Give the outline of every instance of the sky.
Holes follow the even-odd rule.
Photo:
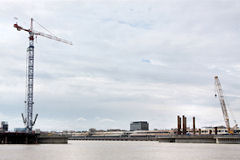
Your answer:
[[[34,127],[43,130],[73,130],[82,131],[90,128],[103,129],[129,129],[130,122],[144,120],[149,122],[150,129],[176,128],[177,115],[187,115],[189,128],[192,124],[192,117],[196,116],[196,127],[224,125],[219,99],[215,98],[214,76],[218,75],[222,85],[227,105],[232,114],[230,124],[235,119],[240,123],[240,53],[240,1],[236,0],[111,0],[8,0],[0,0],[0,115],[0,121],[7,120],[11,129],[24,127],[20,113],[24,113],[26,53],[28,45],[28,32],[18,31],[12,26],[16,22],[25,29],[30,27],[30,17],[34,18],[34,30],[48,33],[47,30],[62,38],[73,42],[73,46],[39,36],[35,40],[34,114],[38,113],[39,117]],[[38,23],[48,29],[45,31]]]

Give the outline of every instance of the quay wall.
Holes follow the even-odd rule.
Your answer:
[[[225,136],[227,135],[223,136],[217,136],[215,137],[217,145],[218,144],[240,144],[240,136],[235,135],[229,136]]]
[[[204,143],[231,144],[240,144],[240,135],[227,135],[223,136],[209,135],[171,135],[167,136],[149,137],[106,137],[96,136],[76,137],[70,137],[69,140],[77,140],[102,141],[158,141],[162,143]]]
[[[39,137],[38,135],[38,144],[67,144],[68,142],[68,138],[64,136],[53,136],[43,135],[45,136],[40,135]]]
[[[194,136],[184,135],[180,135],[182,136],[174,136],[175,140],[175,143],[216,143],[216,138],[215,140],[214,136],[210,135],[196,135],[198,136],[194,135],[196,136],[192,135]]]
[[[157,138],[155,137],[100,137],[102,136],[97,137],[93,137],[89,136],[90,137],[71,137],[67,139],[72,140],[85,140],[89,141],[87,140],[92,141],[157,141]]]

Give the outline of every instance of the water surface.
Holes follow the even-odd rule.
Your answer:
[[[169,160],[240,160],[240,144],[199,144],[177,143],[162,143],[149,141],[145,142],[139,141],[69,141],[69,144],[52,144],[30,145],[0,145],[0,159],[3,160],[162,160],[160,159]]]

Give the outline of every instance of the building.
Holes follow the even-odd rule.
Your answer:
[[[26,132],[26,128],[14,128],[14,132],[21,133],[25,133]]]
[[[8,122],[4,121],[2,121],[1,124],[1,128],[3,132],[7,132],[8,130]]]
[[[132,122],[130,125],[130,131],[143,130],[149,130],[149,125],[147,121],[135,121],[137,122]]]

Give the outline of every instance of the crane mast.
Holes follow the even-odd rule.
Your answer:
[[[214,79],[215,79],[215,83],[217,94],[217,95],[214,96],[216,96],[219,95],[218,96],[220,103],[224,119],[228,132],[229,133],[233,132],[231,130],[229,119],[228,112],[226,106],[226,104],[224,98],[223,92],[220,81],[219,80],[218,76],[215,76]]]
[[[27,73],[26,82],[26,88],[27,86],[26,93],[26,98],[25,102],[26,110],[25,117],[23,113],[22,114],[22,118],[24,123],[26,127],[26,132],[31,133],[38,116],[38,114],[36,114],[34,120],[33,117],[33,106],[34,102],[33,99],[34,75],[34,36],[40,35],[41,36],[58,41],[68,44],[72,45],[72,42],[67,41],[58,37],[43,33],[39,32],[33,30],[33,18],[31,18],[31,20],[30,29],[26,29],[20,26],[17,23],[13,25],[18,31],[22,31],[21,30],[25,31],[29,33],[29,46],[27,49],[27,64],[26,75]]]

